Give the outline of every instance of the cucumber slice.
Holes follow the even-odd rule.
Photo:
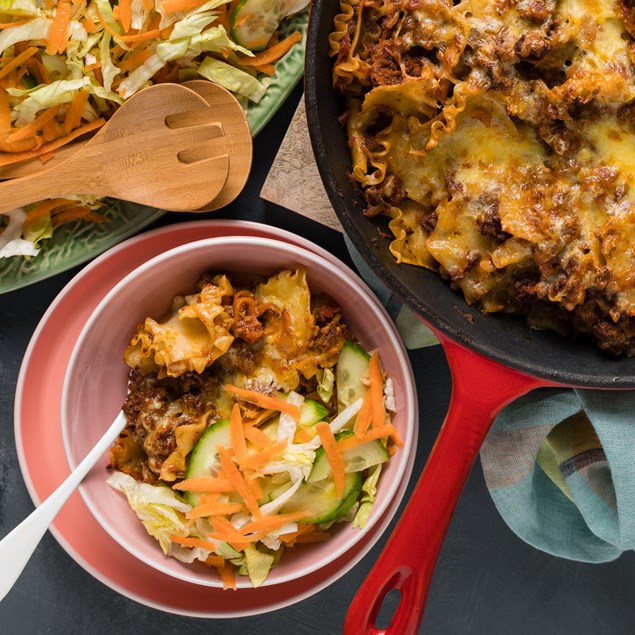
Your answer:
[[[378,440],[372,440],[349,449],[343,452],[342,456],[346,473],[355,472],[361,472],[375,465],[389,461],[390,456],[385,446]],[[316,452],[316,456],[311,473],[307,479],[308,483],[319,481],[328,477],[331,475],[331,468],[324,450],[321,446]],[[336,439],[342,438],[354,434],[350,431],[343,431],[336,435]]]
[[[338,402],[338,411],[340,412],[359,398],[363,398],[369,387],[363,383],[362,378],[369,381],[369,363],[370,355],[358,344],[346,339],[337,361],[335,374]]]
[[[262,494],[262,498],[258,501],[260,506],[272,501],[286,491],[292,484],[287,475],[285,480],[285,475],[278,474],[273,476],[265,477],[260,480],[260,486]]]
[[[300,408],[300,418],[298,422],[298,426],[305,427],[312,426],[327,418],[328,414],[328,410],[323,404],[311,399],[305,399]]]
[[[192,450],[186,474],[186,478],[210,477],[214,475],[217,470],[219,465],[219,461],[217,449],[218,445],[228,448],[231,447],[231,437],[229,420],[223,420],[214,424],[207,428]],[[186,496],[189,502],[192,506],[196,506],[199,502],[200,494],[193,492],[187,492]]]
[[[302,484],[291,498],[280,508],[280,513],[290,513],[300,511],[308,511],[312,515],[297,522],[307,524],[332,522],[344,516],[358,499],[363,486],[363,477],[361,472],[353,472],[346,474],[344,490],[342,498],[337,497],[334,480],[330,477],[311,483],[306,482]]]
[[[229,23],[231,37],[240,45],[253,51],[260,51],[264,49],[284,18],[298,11],[303,8],[297,0],[241,0],[230,14]]]

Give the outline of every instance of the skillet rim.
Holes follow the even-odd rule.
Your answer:
[[[335,106],[340,100],[332,88],[330,59],[328,55],[328,39],[334,15],[338,12],[339,2],[332,0],[312,0],[307,37],[304,80],[306,112],[309,134],[318,170],[329,199],[346,234],[372,271],[387,288],[420,317],[463,346],[503,365],[526,374],[570,386],[607,389],[622,389],[635,388],[635,357],[612,357],[600,350],[595,344],[545,331],[532,330],[522,319],[499,314],[484,316],[480,310],[467,304],[461,294],[452,290],[436,273],[410,265],[398,265],[388,250],[380,221],[362,216],[363,202],[344,174],[350,169],[350,154],[342,155],[347,146],[345,134],[337,119],[341,111]],[[430,298],[423,297],[428,290],[435,291]],[[413,289],[413,280],[418,285]]]

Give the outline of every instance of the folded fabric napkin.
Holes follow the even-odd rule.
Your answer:
[[[495,421],[480,453],[486,483],[496,507],[507,524],[520,538],[537,548],[554,555],[578,561],[597,563],[616,559],[624,550],[635,549],[635,391],[613,391],[558,389],[539,389],[531,392],[505,408]],[[345,235],[348,250],[360,274],[387,308],[409,349],[438,344],[436,337],[407,307],[403,306],[377,278]]]

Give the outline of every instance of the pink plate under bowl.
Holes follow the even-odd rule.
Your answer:
[[[280,231],[276,230],[276,239],[241,235],[225,236],[186,243],[160,254],[120,276],[111,290],[104,294],[91,315],[85,319],[67,365],[61,400],[62,437],[69,464],[74,467],[92,447],[116,415],[125,399],[128,369],[122,361],[123,353],[137,325],[148,316],[161,317],[174,295],[188,293],[203,272],[212,270],[271,274],[283,268],[305,266],[310,287],[315,292],[325,292],[341,305],[351,330],[367,349],[378,349],[385,371],[393,379],[398,413],[393,419],[406,445],[391,458],[380,479],[377,502],[366,527],[362,531],[344,523],[334,531],[331,539],[324,543],[303,546],[286,554],[261,588],[254,590],[247,579],[238,578],[239,594],[267,593],[275,584],[275,590],[301,582],[311,588],[329,569],[331,582],[349,569],[351,558],[370,547],[394,515],[411,472],[416,446],[418,416],[415,386],[407,354],[394,326],[382,306],[361,280],[342,263],[301,239],[293,245],[280,239]],[[148,535],[122,495],[106,485],[108,456],[104,456],[79,487],[82,497],[103,531],[135,558],[168,579],[208,588],[209,593],[223,587],[215,572],[199,564],[185,564],[163,555],[157,542]],[[285,603],[290,603],[307,595],[301,592]],[[247,606],[242,614],[251,614]]]

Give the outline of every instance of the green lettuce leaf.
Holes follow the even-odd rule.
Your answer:
[[[376,499],[377,491],[377,484],[382,468],[382,464],[377,464],[371,471],[369,475],[366,479],[362,487],[363,494],[360,500],[360,504],[352,523],[354,527],[363,528],[367,522],[371,511]]]
[[[323,403],[328,403],[332,397],[335,379],[334,373],[328,367],[323,369],[318,369],[317,377],[318,381],[317,392]]]
[[[208,57],[201,64],[198,69],[198,73],[205,78],[222,86],[257,103],[262,99],[270,82],[269,80],[260,81],[251,75],[224,62]]]
[[[190,530],[185,527],[185,518],[184,513],[192,508],[170,488],[163,485],[152,485],[138,482],[129,475],[118,472],[114,472],[106,481],[112,488],[125,494],[129,504],[143,524],[147,532],[157,540],[166,555],[170,554],[173,543],[168,536],[173,534],[187,536]]]
[[[262,584],[268,576],[274,561],[274,555],[264,548],[259,549],[252,545],[248,545],[244,550],[245,557],[244,562],[248,575],[255,589]]]
[[[0,32],[0,54],[10,47],[19,42],[35,40],[40,40],[47,39],[52,22],[52,20],[41,17],[37,17],[24,24],[5,29]]]

